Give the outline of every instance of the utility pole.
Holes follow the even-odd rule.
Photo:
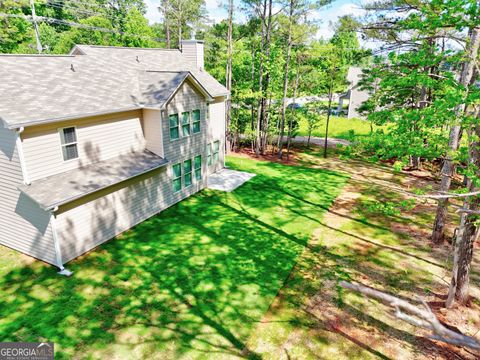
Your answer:
[[[40,39],[40,35],[37,22],[36,20],[36,16],[35,9],[34,0],[30,0],[31,9],[32,13],[32,18],[34,26],[36,41],[37,50],[40,55],[42,52],[42,47]]]

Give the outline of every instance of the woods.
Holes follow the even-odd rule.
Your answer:
[[[383,0],[363,3],[360,16],[342,15],[331,26],[333,36],[329,38],[319,35],[320,24],[330,19],[318,19],[319,11],[336,3],[330,0],[228,0],[223,3],[225,18],[216,22],[210,19],[204,0],[159,0],[156,5],[161,21],[154,23],[146,18],[147,5],[141,0],[5,0],[0,2],[0,54],[67,54],[74,44],[83,44],[151,48],[181,49],[182,39],[194,38],[205,41],[205,69],[231,92],[226,104],[226,147],[229,152],[247,151],[258,158],[267,155],[279,162],[290,160],[294,141],[302,123],[307,130],[305,152],[310,151],[312,134],[321,121],[325,120],[325,135],[316,139],[323,142],[322,155],[328,157],[329,124],[334,115],[344,117],[342,107],[335,104],[352,89],[347,77],[350,67],[362,68],[359,87],[370,95],[358,109],[363,118],[357,120],[369,126],[369,134],[357,134],[351,127],[345,137],[349,144],[341,155],[387,166],[395,172],[410,174],[425,170],[438,186],[407,192],[407,197],[435,202],[434,218],[422,240],[432,254],[438,249],[447,249],[449,258],[439,260],[452,276],[444,288],[442,306],[447,309],[471,305],[470,287],[474,253],[478,251],[480,230],[480,2],[476,0]],[[381,206],[392,213],[406,204],[389,204],[387,198]],[[442,329],[455,344],[458,339],[442,325]],[[436,317],[426,328],[433,329],[441,324]],[[335,273],[337,284],[343,279]],[[453,223],[454,235],[448,232]],[[373,297],[383,299],[376,292]]]

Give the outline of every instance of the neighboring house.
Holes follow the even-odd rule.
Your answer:
[[[62,56],[44,55],[1,55],[0,61],[0,243],[63,269],[64,264],[172,205],[206,187],[208,175],[224,168],[225,128],[225,101],[228,96],[228,90],[203,70],[203,42],[190,40],[183,42],[183,50],[145,49],[78,45],[73,48],[70,55]]]
[[[358,109],[370,96],[369,92],[365,90],[361,90],[358,83],[361,79],[362,69],[358,67],[350,67],[347,76],[347,80],[350,84],[347,92],[339,97],[339,104],[337,109],[338,113],[341,113],[343,108],[343,100],[347,99],[349,100],[347,116],[349,118],[362,118],[362,115],[358,113]]]

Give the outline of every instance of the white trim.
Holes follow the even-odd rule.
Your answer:
[[[21,134],[24,130],[24,127],[20,127],[15,133],[16,135],[16,145],[18,153],[21,169],[22,171],[23,181],[25,185],[30,185],[31,183],[28,173],[23,148],[23,144],[21,136]]]
[[[60,270],[64,269],[62,258],[61,250],[59,242],[58,237],[56,226],[56,217],[55,213],[58,209],[58,207],[55,207],[51,212],[51,216],[50,221],[54,246],[57,264],[57,268],[58,266]]]

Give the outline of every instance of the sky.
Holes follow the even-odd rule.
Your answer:
[[[320,38],[329,39],[333,34],[333,23],[340,17],[344,15],[362,15],[363,12],[360,6],[362,0],[336,0],[329,5],[314,13],[314,15],[320,22],[320,27],[316,37]],[[219,22],[227,17],[226,7],[221,4],[226,4],[225,0],[205,0],[208,13],[213,22]],[[160,0],[145,0],[148,8],[146,16],[149,19],[150,23],[159,22],[162,20],[157,8]],[[237,9],[235,19],[237,21],[243,21],[246,17]],[[238,4],[240,0],[233,0]]]

